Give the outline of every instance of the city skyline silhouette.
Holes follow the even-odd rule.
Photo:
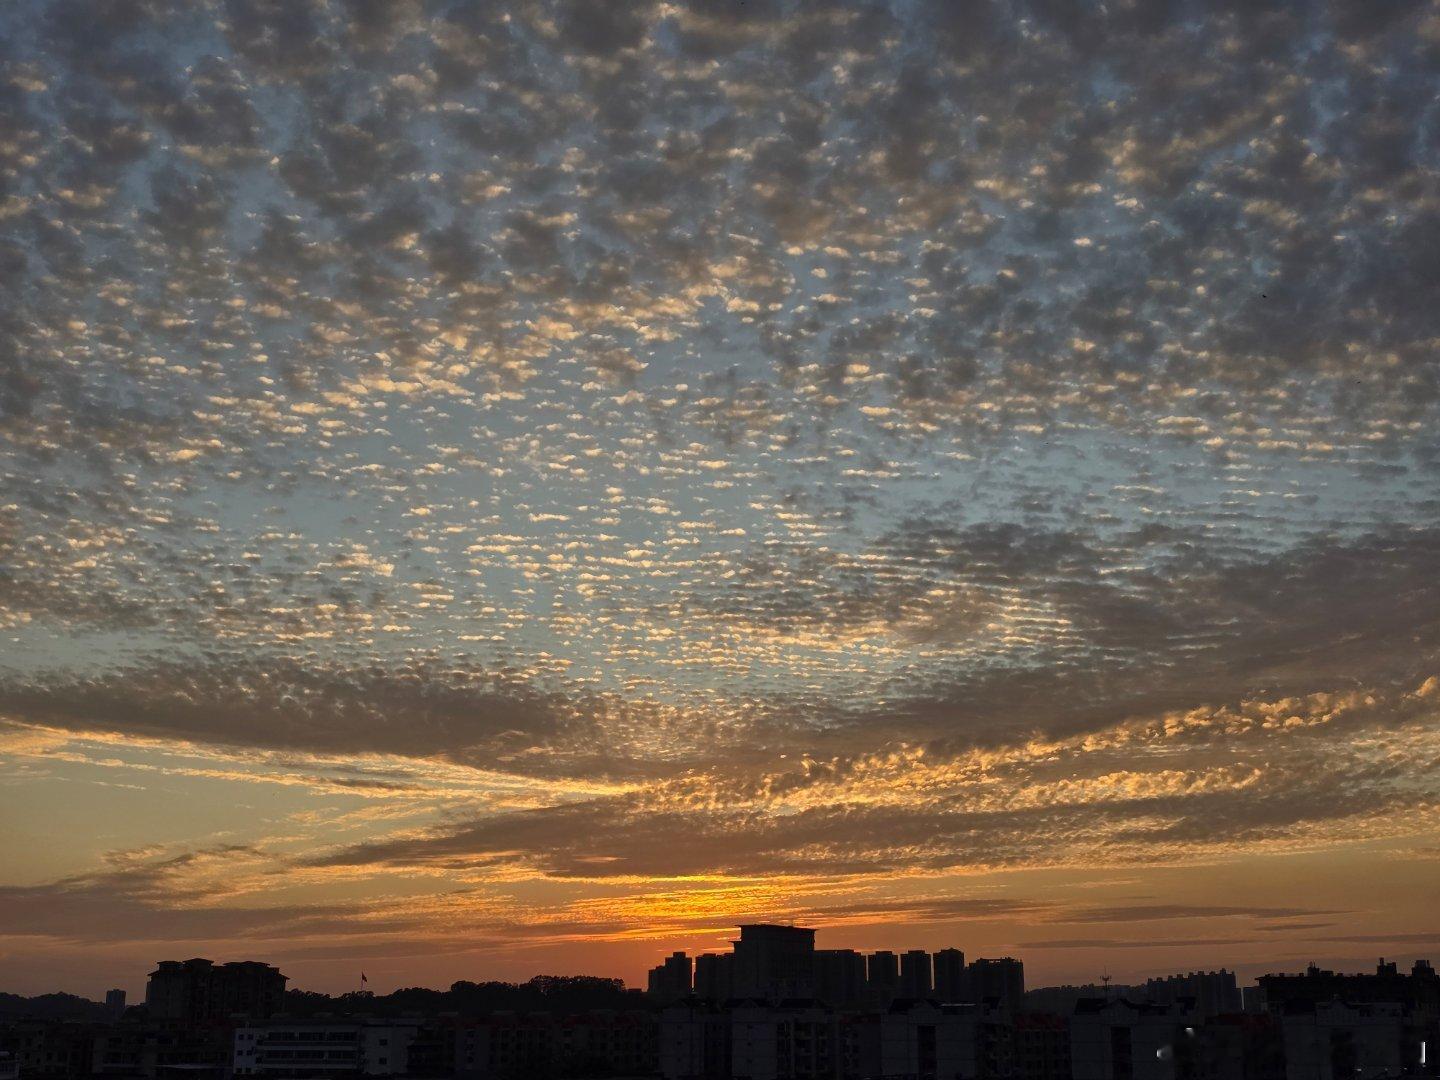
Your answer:
[[[539,976],[522,984],[460,980],[443,990],[412,987],[376,995],[362,972],[357,989],[335,996],[289,987],[286,974],[263,961],[162,960],[148,973],[143,1001],[130,1006],[124,989],[108,990],[103,1003],[55,994],[28,999],[0,993],[0,1075],[66,1080],[95,1075],[141,1077],[455,1077],[470,1080],[594,1080],[617,1077],[705,1080],[1233,1080],[1262,1075],[1288,1080],[1435,1076],[1440,1070],[1429,1054],[1440,1032],[1440,980],[1429,960],[1417,959],[1408,971],[1381,957],[1372,972],[1336,972],[1310,963],[1303,972],[1271,973],[1244,984],[1227,968],[1177,973],[1135,985],[1097,984],[1027,987],[1023,962],[1013,957],[966,958],[961,949],[859,951],[818,947],[815,927],[742,922],[728,952],[689,956],[677,950],[650,969],[646,990],[627,989],[622,980],[588,976]]]
[[[842,1067],[841,1010],[879,1001],[856,988],[868,955],[917,990],[943,950],[949,989],[1009,977],[976,961],[1023,961],[1026,987],[1129,985],[1224,967],[1242,989],[1262,976],[1330,971],[1358,1001],[1301,1001],[1304,1034],[1278,1005],[1206,1029],[1206,1054],[1252,1053],[1253,1080],[1277,1080],[1274,1039],[1336,1046],[1324,1069],[1358,1070],[1370,1023],[1408,1069],[1424,1041],[1424,961],[1440,947],[1440,0],[7,0],[0,11],[0,992],[141,1000],[158,961],[265,962],[314,995],[410,989],[588,975],[646,993],[650,968],[679,952],[723,986],[728,964],[780,964],[796,991],[849,986],[832,1010],[795,1017]],[[1173,1046],[1174,1000],[1080,1014],[1060,999],[1034,1027],[987,1018],[988,991],[894,1020],[928,1062],[966,1045],[996,1070],[1110,1029],[1145,1029],[1111,1066]],[[724,961],[739,925],[821,929],[820,961],[794,943]],[[107,1032],[129,1069],[167,1037],[139,1020]],[[144,1068],[238,1068],[211,1044]],[[659,1007],[629,1027],[595,1029],[596,1041],[658,1040]],[[697,1045],[751,1021],[692,1017]],[[876,1069],[879,1022],[845,1054]]]

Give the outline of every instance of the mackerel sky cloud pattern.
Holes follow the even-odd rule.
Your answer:
[[[1440,853],[1440,184],[1440,7],[1433,3],[887,2],[456,3],[364,0],[17,0],[0,15],[0,813],[19,825],[18,854],[0,889],[0,951],[22,972],[62,959],[78,982],[180,942],[255,941],[318,987],[341,955],[412,981],[531,970],[562,945],[634,978],[656,949],[710,944],[737,915],[818,919],[863,944],[897,920],[927,941],[1008,947],[1059,973],[1141,924],[1137,968],[1233,940],[1264,961],[1440,933],[1402,888]],[[1302,907],[1279,886],[1315,874]],[[1397,898],[1358,892],[1357,871]]]

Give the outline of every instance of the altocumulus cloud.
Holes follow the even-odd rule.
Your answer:
[[[243,775],[242,751],[334,762],[405,758],[397,808],[340,827],[250,836],[244,855],[283,881],[422,870],[484,892],[502,878],[616,883],[700,875],[871,880],[1001,867],[1137,865],[1406,836],[1433,827],[1437,796],[1439,336],[1440,222],[1431,111],[1440,67],[1440,9],[1432,3],[731,2],[427,4],[21,0],[0,13],[0,706],[17,760],[52,764],[125,741],[183,744]],[[222,855],[198,838],[190,860],[62,877],[4,897],[43,936],[84,922],[106,889],[138,912],[210,902],[184,890]],[[502,805],[449,800],[417,778],[464,769],[513,786]],[[270,915],[196,913],[174,932],[321,926],[279,907]],[[555,932],[589,933],[601,922],[555,914]]]

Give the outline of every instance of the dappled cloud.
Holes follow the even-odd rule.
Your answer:
[[[997,946],[1082,952],[1164,909],[1171,941],[1299,940],[1429,933],[1402,914],[1361,910],[1348,887],[1307,904],[1182,902],[1159,877],[1226,864],[1269,879],[1279,861],[1345,849],[1404,864],[1436,849],[1440,704],[1440,216],[1433,131],[1440,11],[1434,3],[1059,4],[1035,0],[368,3],[355,0],[21,0],[0,13],[0,812],[21,824],[17,858],[0,891],[0,951],[243,941],[318,965],[332,955],[439,956],[461,927],[488,935],[491,960],[560,942],[603,943],[631,977],[651,947],[710,942],[741,914],[806,918],[841,927],[965,924]],[[1123,904],[1084,896],[1095,877],[1143,881]]]

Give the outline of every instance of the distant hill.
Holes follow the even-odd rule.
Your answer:
[[[329,1014],[360,1014],[394,1016],[417,1012],[435,1015],[446,1011],[473,1016],[499,1010],[577,1012],[598,1009],[623,1009],[648,1008],[648,1001],[643,991],[626,989],[622,980],[582,976],[537,976],[524,984],[456,982],[446,991],[423,988],[401,988],[388,995],[377,996],[367,992],[350,992],[336,997],[300,990],[287,990],[283,1008],[288,1015],[308,1017]]]
[[[396,1016],[417,1013],[436,1015],[445,1011],[474,1016],[499,1010],[577,1012],[598,1009],[630,1009],[650,1007],[643,991],[627,989],[622,980],[584,976],[538,976],[522,984],[457,982],[447,990],[407,987],[379,997],[369,992],[353,992],[333,996],[291,988],[284,996],[283,1012],[289,1016],[352,1015]],[[26,1018],[109,1022],[114,1019],[103,1004],[64,992],[28,997],[0,992],[0,1019]]]
[[[104,1004],[67,993],[51,993],[30,997],[0,992],[0,1016],[11,1018],[25,1017],[54,1020],[72,1020],[103,1021],[111,1018]]]

